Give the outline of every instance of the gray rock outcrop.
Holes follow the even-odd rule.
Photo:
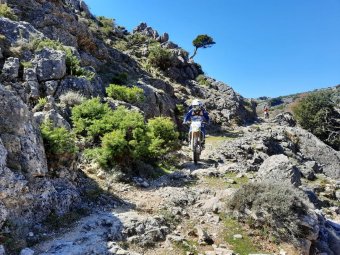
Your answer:
[[[10,45],[14,46],[21,43],[27,43],[34,38],[43,38],[43,34],[40,32],[33,26],[30,23],[22,21],[15,21],[2,17],[0,17],[0,34],[5,35]]]
[[[7,59],[6,60],[2,70],[2,74],[1,75],[3,79],[8,80],[12,80],[18,78],[19,70],[19,60],[20,59],[11,57]]]
[[[277,182],[288,182],[298,187],[301,183],[299,170],[292,164],[288,157],[282,154],[274,155],[265,160],[259,169],[258,173],[258,177],[262,180]]]
[[[66,53],[62,51],[59,51],[47,48],[44,48],[44,49],[37,53],[33,62],[36,66],[37,74],[39,82],[40,81],[54,80],[63,78],[66,74]]]
[[[289,128],[288,131],[298,137],[299,141],[298,140],[299,149],[305,156],[310,158],[318,162],[322,167],[324,173],[328,176],[336,179],[340,179],[340,152],[336,151],[309,132],[301,128]]]
[[[40,133],[36,125],[33,120],[33,116],[26,105],[17,97],[0,84],[0,136],[8,153],[9,162],[16,162],[14,166],[32,176],[44,176],[47,172],[47,166],[44,148]]]

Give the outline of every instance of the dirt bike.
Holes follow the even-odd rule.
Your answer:
[[[202,131],[202,124],[204,123],[202,117],[198,116],[193,116],[191,120],[190,126],[189,137],[190,147],[192,151],[192,158],[194,162],[194,164],[197,164],[200,158],[200,155],[203,148],[202,147],[202,143],[204,138],[204,134]]]
[[[269,112],[267,111],[264,112],[264,117],[265,119],[269,119]]]

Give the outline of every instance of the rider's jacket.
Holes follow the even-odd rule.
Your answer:
[[[192,109],[190,109],[188,113],[185,115],[184,119],[184,123],[189,122],[187,121],[191,121],[191,118],[194,116],[202,116],[205,122],[208,123],[209,123],[210,119],[208,113],[208,112],[203,109],[198,110],[200,111],[195,111]]]

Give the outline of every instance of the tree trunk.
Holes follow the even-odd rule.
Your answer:
[[[198,48],[196,46],[193,54],[190,58],[190,59],[194,59],[192,58],[196,55],[197,51]]]

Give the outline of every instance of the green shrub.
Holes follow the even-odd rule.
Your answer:
[[[133,86],[132,88],[124,86],[114,84],[110,84],[110,86],[106,88],[106,93],[107,91],[108,96],[116,100],[119,100],[127,102],[132,103],[142,102],[144,99],[144,90],[136,86]]]
[[[205,76],[201,74],[196,77],[196,80],[200,85],[204,86],[206,86],[210,87],[211,85],[211,84],[208,80],[206,76],[205,78]]]
[[[131,46],[141,46],[143,44],[147,43],[148,41],[149,40],[147,36],[140,33],[134,33],[134,34],[127,36],[128,44]]]
[[[107,104],[102,104],[99,98],[95,98],[93,99],[87,100],[80,104],[72,108],[72,115],[71,117],[74,128],[75,133],[83,136],[88,138],[98,143],[98,139],[104,135],[104,134],[113,130],[114,122],[113,124],[112,116],[113,112]]]
[[[228,207],[238,214],[239,220],[247,222],[253,222],[251,227],[260,228],[268,228],[273,236],[279,240],[284,241],[293,241],[299,238],[303,238],[304,230],[303,226],[300,224],[303,217],[307,215],[309,207],[312,207],[302,193],[292,187],[278,183],[248,183],[239,189],[233,196],[229,202]]]
[[[331,99],[332,96],[331,93],[325,92],[317,92],[308,95],[302,99],[297,103],[293,109],[294,116],[302,127],[309,131],[315,135],[326,143],[331,146],[336,150],[340,150],[340,131],[339,127],[340,121],[340,115],[335,109],[335,103]]]
[[[179,144],[178,138],[180,134],[176,130],[175,125],[171,119],[166,117],[157,117],[152,119],[147,123],[148,135],[150,139],[149,152],[153,157],[157,158],[165,154],[178,148]]]
[[[175,114],[180,116],[184,115],[185,111],[184,105],[182,104],[177,104],[176,103]]]
[[[100,16],[96,18],[98,18],[100,30],[107,36],[109,36],[112,32],[115,26],[114,19],[103,17],[105,16]]]
[[[97,161],[103,168],[108,169],[113,167],[116,165],[123,165],[128,166],[139,160],[149,162],[156,160],[165,154],[178,148],[178,133],[176,132],[174,123],[168,118],[160,117],[150,120],[146,125],[142,114],[138,112],[129,110],[124,107],[119,107],[104,121],[110,124],[111,131],[104,133],[101,142],[101,147],[87,150],[86,153],[86,157]]]
[[[24,68],[29,68],[33,67],[33,63],[29,61],[27,62],[22,61],[21,63],[20,61],[20,65]]]
[[[39,98],[38,101],[37,105],[34,107],[38,110],[42,110],[47,103],[47,98]]]
[[[3,17],[8,18],[12,20],[18,20],[18,18],[14,13],[12,9],[6,4],[0,4],[0,17]]]
[[[162,70],[166,70],[168,68],[172,65],[171,61],[172,55],[171,51],[167,49],[163,48],[159,45],[157,45],[152,47],[151,46],[150,52],[148,58],[148,62],[154,67],[158,68]]]
[[[63,127],[53,127],[52,123],[50,122],[43,122],[41,126],[41,131],[44,143],[45,150],[47,155],[53,155],[55,156],[65,154],[74,154],[77,150],[77,148],[75,144],[75,138],[73,134],[65,128]]]
[[[123,163],[125,158],[126,159],[129,152],[128,142],[126,139],[126,135],[124,131],[120,130],[115,130],[110,133],[105,134],[102,140],[102,147],[98,150],[99,154],[97,156],[97,160],[100,165],[104,168],[112,167],[114,162],[116,164]]]

